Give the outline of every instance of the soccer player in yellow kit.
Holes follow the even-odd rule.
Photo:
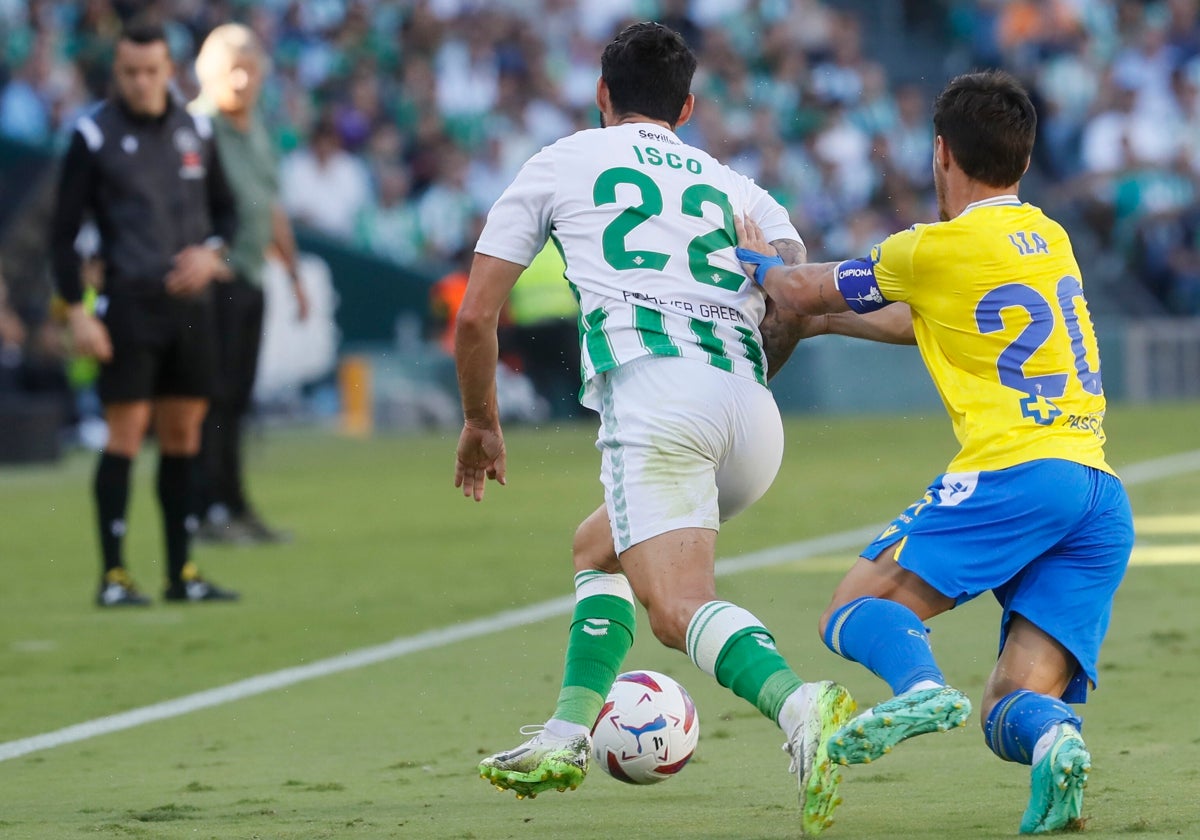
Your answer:
[[[916,226],[886,239],[861,260],[782,267],[751,222],[740,224],[738,257],[779,305],[805,315],[874,311],[897,301],[909,304],[917,345],[951,418],[961,449],[944,473],[869,545],[836,589],[819,627],[827,647],[887,680],[895,696],[858,716],[830,738],[829,755],[845,764],[870,762],[906,738],[965,724],[971,708],[967,696],[947,685],[927,639],[924,621],[990,590],[1002,606],[999,658],[983,692],[981,715],[987,745],[1002,759],[1032,765],[1030,799],[1019,829],[1025,834],[1067,828],[1078,820],[1091,760],[1080,733],[1082,721],[1067,703],[1082,703],[1097,679],[1097,657],[1131,550],[1134,533],[1128,497],[1103,455],[1105,403],[1097,344],[1071,245],[1063,227],[1017,197],[1018,184],[1029,164],[1036,126],[1036,113],[1020,83],[1000,71],[963,75],[951,81],[936,101],[934,170],[941,223]]]

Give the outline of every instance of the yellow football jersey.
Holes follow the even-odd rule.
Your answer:
[[[884,299],[910,304],[918,347],[952,420],[961,449],[948,468],[952,471],[996,470],[1041,458],[1065,459],[1112,472],[1103,455],[1105,403],[1096,336],[1082,289],[1081,274],[1065,230],[1038,209],[1010,195],[974,203],[951,221],[917,226],[887,238],[871,252],[874,279]]]

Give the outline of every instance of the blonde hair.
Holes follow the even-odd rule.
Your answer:
[[[239,23],[227,23],[213,29],[202,44],[195,61],[195,72],[202,89],[206,88],[227,73],[236,58],[249,55],[254,56],[260,63],[261,70],[264,75],[270,71],[270,62],[256,34],[248,27]]]

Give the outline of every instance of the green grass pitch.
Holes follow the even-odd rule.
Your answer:
[[[50,468],[0,470],[0,554],[5,582],[0,594],[0,746],[32,736],[568,595],[573,526],[602,501],[592,427],[585,423],[565,429],[509,430],[509,487],[490,486],[482,505],[465,500],[452,488],[454,433],[353,440],[311,431],[272,432],[251,442],[251,484],[263,510],[298,533],[292,546],[197,549],[204,573],[244,593],[241,603],[104,612],[91,605],[98,576],[88,489],[93,458],[79,453]],[[646,789],[617,784],[597,769],[577,792],[521,801],[493,790],[473,770],[481,755],[518,743],[518,726],[542,721],[552,708],[560,672],[565,621],[560,615],[471,637],[174,717],[0,761],[0,837],[7,838],[511,838],[791,838],[800,835],[794,788],[778,731],[749,707],[652,639],[645,624],[626,666],[658,669],[679,678],[696,700],[702,722],[697,758],[676,778]],[[1200,729],[1188,703],[1200,693],[1200,466],[1176,474],[1131,485],[1140,538],[1102,657],[1100,688],[1082,709],[1094,766],[1085,806],[1088,838],[1200,837]],[[785,465],[767,497],[725,528],[718,546],[721,559],[882,523],[918,496],[956,449],[945,417],[934,414],[878,417],[807,416],[788,420]],[[915,740],[870,767],[847,768],[837,823],[824,838],[997,838],[1014,836],[1027,795],[1027,768],[1001,762],[985,750],[975,718],[967,729]],[[802,677],[842,679],[864,707],[886,695],[884,684],[824,650],[814,622],[856,547],[721,577],[718,591],[760,615]],[[1110,461],[1120,467],[1197,450],[1200,404],[1112,408],[1107,424]],[[932,622],[934,648],[953,683],[977,698],[995,655],[996,604],[985,597]],[[161,587],[160,530],[153,498],[153,453],[147,450],[136,470],[128,565],[145,590]]]

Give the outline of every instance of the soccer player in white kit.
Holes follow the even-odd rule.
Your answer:
[[[843,687],[827,681],[804,683],[777,651],[771,634],[753,614],[716,596],[713,568],[718,525],[755,502],[771,484],[782,461],[783,433],[779,411],[767,386],[768,364],[760,325],[767,310],[766,297],[735,261],[735,215],[753,219],[780,253],[798,263],[804,248],[784,209],[761,188],[674,134],[694,111],[690,85],[697,61],[678,34],[656,23],[639,23],[626,28],[604,50],[596,97],[604,128],[576,132],[531,157],[492,209],[480,238],[457,324],[455,353],[465,420],[457,451],[455,486],[480,501],[488,478],[505,483],[506,462],[495,391],[498,313],[520,274],[550,237],[561,251],[581,312],[582,403],[601,415],[598,437],[606,506],[584,522],[576,538],[576,606],[570,629],[562,689],[553,716],[525,744],[482,760],[479,773],[498,787],[530,798],[547,789],[574,789],[586,775],[591,750],[589,733],[633,640],[636,596],[647,610],[653,633],[664,645],[683,651],[701,668],[780,726],[798,779],[804,831],[815,834],[831,824],[839,772],[825,754],[825,741],[851,714],[855,705]],[[611,529],[611,550],[593,547],[597,527]]]

